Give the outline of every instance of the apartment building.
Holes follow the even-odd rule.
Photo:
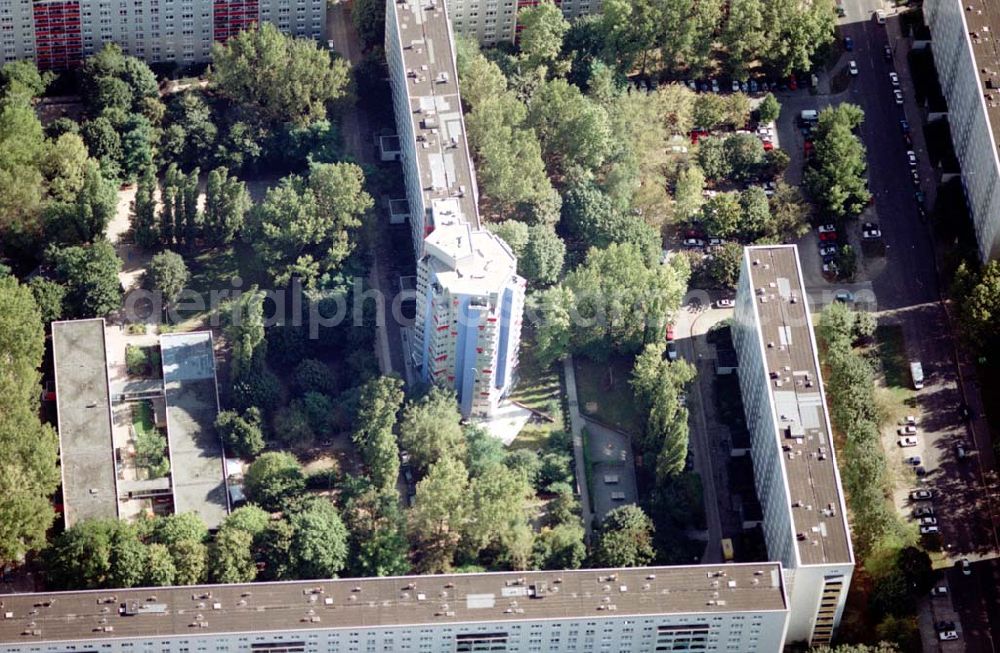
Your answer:
[[[284,32],[302,37],[321,38],[325,27],[326,0],[0,0],[0,46],[3,62],[19,59],[34,59],[41,69],[64,69],[79,65],[84,58],[97,52],[107,43],[116,43],[128,54],[141,58],[150,63],[177,62],[184,64],[208,61],[213,41],[222,42],[248,26],[262,22],[271,22]]]
[[[953,145],[961,167],[961,179],[972,216],[981,260],[985,262],[1000,255],[1000,162],[997,137],[1000,133],[1000,56],[996,49],[995,34],[1000,32],[1000,6],[985,0],[927,0],[923,8],[924,16],[932,35],[932,49],[941,87],[948,104],[948,118]]]
[[[780,565],[773,562],[735,565],[492,573],[285,582],[4,595],[0,628],[0,653],[188,653],[196,651],[274,653],[404,653],[507,652],[584,653],[602,651],[645,653],[668,650],[778,653],[782,649],[788,613]]]
[[[842,489],[838,471],[812,325],[795,245],[745,247],[734,313],[733,338],[739,361],[739,380],[751,442],[751,452],[758,496],[763,510],[763,531],[769,559],[783,563],[790,611],[787,639],[789,643],[805,642],[815,646],[829,643],[840,621],[853,572],[854,561]]]
[[[517,274],[517,260],[506,243],[480,225],[478,193],[461,107],[451,26],[445,1],[413,2],[387,0],[386,50],[406,188],[412,241],[417,260],[416,313],[412,349],[414,362],[423,380],[455,388],[463,416],[488,419],[512,388],[518,359],[525,287],[525,280]]]
[[[517,24],[517,12],[526,7],[537,5],[541,0],[448,0],[448,10],[453,22],[456,33],[472,38],[484,45],[495,45],[503,41],[512,42],[520,28]],[[585,15],[600,12],[603,0],[555,0],[555,4],[560,7],[565,17],[569,20]]]

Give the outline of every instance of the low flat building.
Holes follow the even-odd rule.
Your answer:
[[[216,529],[229,512],[229,499],[227,487],[222,443],[214,427],[219,408],[215,362],[212,334],[207,332],[167,334],[160,337],[168,440],[175,513],[197,512],[210,529]]]
[[[763,513],[762,525],[769,558],[781,562],[785,570],[790,610],[788,641],[816,646],[829,643],[842,616],[854,566],[853,553],[811,319],[795,245],[745,247],[734,312],[733,339],[739,359],[738,374],[750,438],[755,482]]]
[[[0,626],[0,653],[110,653],[216,651],[276,653],[424,651],[430,653],[485,651],[568,653],[610,651],[633,653],[675,650],[707,650],[776,653],[782,650],[788,612],[780,565],[773,563],[700,566],[463,574],[220,585],[9,595],[4,596]]]
[[[63,495],[63,516],[66,528],[86,519],[118,517],[117,487],[113,449],[111,403],[106,354],[105,320],[94,319],[52,322],[52,336]]]

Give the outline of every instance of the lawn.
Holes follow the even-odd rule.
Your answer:
[[[230,296],[220,294],[226,290],[230,294],[237,290],[246,292],[254,283],[263,288],[269,287],[266,270],[250,244],[239,242],[235,242],[223,248],[200,250],[184,255],[190,272],[189,288],[199,295],[200,301],[190,308],[182,307],[177,312],[184,322],[203,319],[210,313],[212,306],[212,292],[222,298]],[[234,285],[234,280],[237,276],[242,282]],[[224,302],[220,299],[215,299],[217,305]]]
[[[909,405],[914,401],[914,392],[911,386],[911,379],[909,367],[909,359],[906,353],[904,336],[901,325],[881,325],[876,328],[875,337],[875,351],[882,371],[883,381],[893,403]]]
[[[632,361],[631,357],[614,356],[605,363],[597,363],[581,357],[575,359],[575,368],[580,407],[583,414],[591,417],[633,435],[641,433],[643,426],[629,381],[631,377]]]
[[[550,431],[564,429],[562,401],[564,395],[561,374],[561,363],[557,362],[545,368],[539,365],[534,356],[534,345],[533,334],[527,326],[523,333],[518,370],[519,379],[515,389],[511,395],[511,400],[553,418],[552,422],[545,421],[533,422],[525,426],[511,445],[511,449],[526,448],[537,450],[544,447]]]
[[[151,404],[147,401],[140,401],[132,405],[132,420],[134,429],[137,437],[148,436],[156,432],[154,418]]]

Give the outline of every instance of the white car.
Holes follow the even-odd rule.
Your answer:
[[[917,446],[918,442],[916,437],[909,436],[905,436],[898,439],[898,445],[905,448]]]
[[[890,82],[893,87],[899,87],[900,85],[898,74],[895,72],[890,72],[889,75]]]
[[[897,435],[916,435],[917,431],[916,427],[912,425],[906,425],[897,429]]]
[[[851,76],[856,76],[859,74],[859,70],[856,61],[852,60],[848,63],[849,71]]]
[[[920,518],[918,523],[923,526],[928,526],[937,525],[937,521],[935,517],[931,516],[928,516]]]
[[[939,640],[944,641],[952,641],[960,639],[957,631],[953,630],[948,630],[946,631],[942,631],[938,633]]]
[[[960,562],[963,574],[967,576],[971,575],[972,571],[971,568],[971,564],[968,558],[963,557]]]
[[[735,304],[734,300],[730,298],[721,298],[716,301],[716,308],[733,308]]]
[[[897,89],[893,91],[894,98],[897,105],[902,105],[904,102],[903,94],[901,90]]]
[[[877,224],[869,222],[862,224],[862,239],[877,239],[882,236],[881,231]]]
[[[701,239],[697,238],[688,238],[683,241],[684,247],[695,248],[702,248],[705,246],[705,242]]]
[[[886,24],[886,15],[884,11],[880,10],[876,10],[874,14],[875,19],[878,24],[882,25]]]
[[[666,351],[669,361],[676,361],[678,358],[678,352],[674,340],[667,343]]]
[[[914,501],[922,501],[931,500],[934,495],[933,491],[928,489],[915,489],[917,490],[912,490],[909,494],[910,499]]]
[[[821,256],[831,256],[836,255],[837,251],[837,247],[834,245],[824,245],[819,248],[819,252]]]
[[[714,93],[719,93],[720,89],[719,83],[718,80],[714,78],[710,80],[711,90]]]
[[[928,526],[921,526],[919,530],[922,535],[926,535],[939,533],[939,527],[935,525]]]
[[[732,84],[731,88],[734,93],[738,92],[741,90],[739,81],[734,79],[733,81],[732,79]]]
[[[911,167],[917,167],[917,158],[914,151],[910,150],[906,152],[908,162]]]
[[[913,415],[908,415],[898,422],[902,425],[916,425],[916,417]]]
[[[930,516],[934,516],[934,510],[933,506],[929,505],[915,507],[912,514],[916,518]]]
[[[818,232],[822,234],[823,233],[836,233],[836,226],[833,224],[825,224],[818,227]]]

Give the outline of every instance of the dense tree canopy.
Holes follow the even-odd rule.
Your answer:
[[[388,491],[394,489],[398,478],[400,465],[399,450],[393,430],[403,401],[402,381],[395,377],[382,376],[372,380],[362,386],[355,421],[355,426],[352,438],[367,466],[372,482],[376,488]]]
[[[601,566],[612,567],[627,567],[644,566],[652,560],[654,553],[652,544],[653,530],[652,522],[642,509],[634,505],[626,505],[615,509],[608,513],[603,520],[593,554],[595,563]]]
[[[413,463],[420,469],[426,469],[447,457],[465,458],[465,438],[460,423],[461,417],[454,392],[438,386],[433,386],[427,395],[419,400],[411,402],[405,407],[399,429],[401,445],[410,452]]]
[[[244,484],[247,498],[267,511],[277,511],[283,509],[304,491],[305,481],[301,466],[292,454],[284,452],[266,452],[256,459],[246,471]]]
[[[243,31],[223,44],[213,44],[213,81],[220,92],[264,122],[291,122],[306,124],[326,117],[326,104],[343,96],[349,79],[348,64],[322,48],[312,39],[287,36],[271,23],[265,22],[256,29]]]

